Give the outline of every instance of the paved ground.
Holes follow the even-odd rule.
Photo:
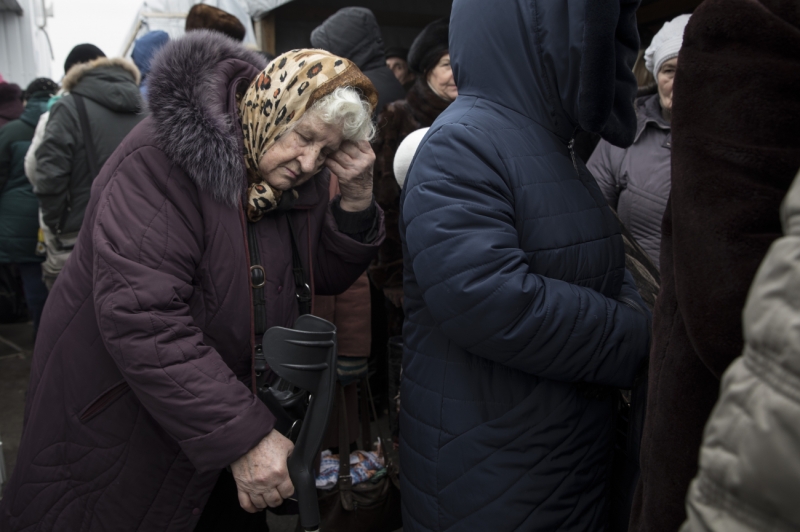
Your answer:
[[[33,333],[31,322],[22,324],[0,325],[0,441],[2,441],[2,460],[4,456],[7,476],[11,474],[16,460],[22,429],[25,395],[28,385],[33,345],[32,338]],[[297,525],[297,516],[278,516],[267,514],[270,532],[295,532]],[[372,435],[389,434],[387,418],[384,414],[379,422],[372,424]]]

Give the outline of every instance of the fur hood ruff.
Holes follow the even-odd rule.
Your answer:
[[[227,69],[221,68],[221,63],[236,60],[243,62],[242,67],[252,66],[254,75],[266,67],[265,59],[256,52],[248,50],[239,43],[221,33],[195,29],[184,37],[167,43],[154,58],[148,78],[149,107],[154,125],[156,144],[170,159],[184,170],[199,188],[211,194],[217,201],[233,207],[238,205],[244,188],[245,167],[238,123],[225,110],[228,94]]]
[[[69,70],[62,81],[62,87],[64,91],[71,92],[86,73],[97,68],[102,67],[114,66],[123,68],[133,76],[134,81],[137,86],[140,84],[141,76],[140,72],[136,66],[130,61],[122,58],[111,58],[101,57],[89,62],[76,65]]]

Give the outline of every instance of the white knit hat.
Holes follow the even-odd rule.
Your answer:
[[[651,44],[647,49],[644,56],[646,69],[656,76],[664,62],[678,56],[683,40],[684,31],[691,16],[690,14],[681,15],[666,23],[663,26],[654,37]]]
[[[408,170],[419,145],[422,139],[427,132],[429,128],[425,127],[414,131],[407,136],[401,143],[397,149],[393,163],[393,168],[396,180],[401,188],[403,187]]]

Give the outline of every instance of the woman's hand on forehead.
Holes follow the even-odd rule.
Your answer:
[[[361,211],[367,209],[372,202],[373,170],[375,156],[369,141],[344,141],[338,150],[329,155],[324,164],[338,177],[340,190],[342,196],[340,205],[343,210],[353,212]]]

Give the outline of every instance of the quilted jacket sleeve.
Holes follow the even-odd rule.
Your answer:
[[[92,228],[93,242],[94,302],[103,342],[139,400],[164,430],[177,441],[199,471],[217,470],[225,467],[251,449],[273,428],[274,418],[269,411],[231,371],[218,352],[204,343],[203,333],[194,322],[187,302],[194,294],[193,277],[203,251],[203,219],[190,184],[158,149],[142,147],[127,156],[116,169],[116,174],[102,192]]]
[[[320,243],[317,252],[316,267],[314,271],[315,279],[315,292],[320,295],[339,295],[349,288],[367,268],[377,252],[385,237],[384,218],[382,210],[377,206],[377,221],[378,225],[376,234],[370,242],[361,243],[340,231],[332,210],[332,205],[329,204],[324,215],[323,227],[320,236]]]
[[[619,196],[622,188],[620,172],[622,149],[613,146],[605,140],[601,140],[592,154],[587,163],[587,167],[597,182],[604,196],[612,208],[616,210],[618,207]]]
[[[80,133],[77,117],[72,115],[63,98],[51,109],[42,141],[35,153],[36,161],[35,191],[40,203],[43,221],[56,234],[68,205],[68,191],[72,168],[72,162],[76,152],[77,137]]]
[[[631,383],[641,360],[646,355],[649,335],[646,315],[592,290],[531,273],[517,233],[512,191],[501,175],[503,164],[489,139],[482,132],[460,125],[443,126],[429,138],[417,155],[411,183],[402,207],[407,249],[406,266],[412,268],[424,301],[436,323],[452,342],[474,354],[528,373],[560,381],[626,386]]]

